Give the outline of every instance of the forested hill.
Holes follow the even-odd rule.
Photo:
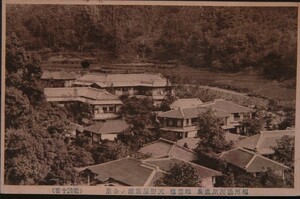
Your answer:
[[[7,10],[7,34],[10,35],[14,31],[21,40],[27,50],[46,50],[58,51],[67,50],[85,52],[93,51],[96,56],[108,56],[112,59],[120,61],[138,59],[149,61],[171,61],[178,62],[195,67],[205,67],[218,70],[229,71],[239,71],[247,67],[252,67],[260,69],[266,75],[272,78],[281,78],[281,76],[295,76],[296,62],[297,32],[297,8],[237,7],[179,7],[157,6],[93,6],[47,5],[8,5]]]

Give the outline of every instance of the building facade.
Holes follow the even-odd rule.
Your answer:
[[[174,132],[179,139],[189,137],[195,137],[197,133],[198,127],[198,122],[199,114],[204,112],[211,108],[214,112],[221,122],[221,127],[226,131],[237,133],[240,133],[243,129],[243,125],[241,124],[243,121],[252,118],[251,113],[252,109],[229,102],[222,99],[218,99],[211,102],[200,104],[197,106],[188,107],[184,108],[179,108],[158,114],[157,118],[158,118],[161,126],[161,130],[165,131]]]
[[[91,73],[76,79],[76,81],[72,84],[75,86],[89,86],[100,89],[105,89],[109,91],[109,92],[118,96],[126,95],[131,96],[146,96],[151,97],[158,102],[164,100],[165,90],[171,87],[167,79],[160,74],[147,74],[143,73],[135,74],[111,74]]]
[[[87,87],[70,87],[66,88],[45,88],[44,91],[47,101],[52,102],[56,102],[62,105],[68,103],[78,101],[76,102],[86,103],[92,106],[92,112],[93,118],[91,119],[98,120],[113,119],[119,117],[118,112],[122,104],[122,103],[117,96],[110,93],[103,89],[99,89]]]

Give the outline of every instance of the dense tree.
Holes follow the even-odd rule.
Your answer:
[[[25,65],[27,61],[25,50],[22,46],[21,42],[20,42],[18,37],[14,33],[8,37],[6,43],[6,70],[8,73],[19,72],[24,72],[19,70],[21,70],[25,68]]]
[[[230,149],[232,143],[228,143],[225,139],[225,132],[221,129],[221,125],[220,121],[217,117],[212,109],[209,109],[204,112],[199,114],[198,125],[199,129],[198,130],[197,135],[200,139],[200,140],[197,147],[197,151],[201,151],[219,153],[226,150]]]
[[[156,60],[165,62],[172,61],[186,64],[191,66],[231,72],[240,71],[248,67],[254,67],[267,77],[282,80],[288,77],[295,77],[296,66],[297,32],[297,8],[284,8],[221,7],[197,7],[153,6],[94,6],[32,5],[9,5],[7,9],[7,36],[15,32],[17,36],[21,37],[27,49],[32,50],[42,50],[49,47],[52,51],[61,51],[65,49],[73,51],[85,52],[97,50],[97,58],[104,60],[114,58],[114,60]],[[23,60],[22,55],[19,58],[11,61],[17,63]]]
[[[255,118],[251,119],[247,121],[243,122],[243,125],[247,128],[246,132],[241,132],[244,134],[248,136],[250,136],[254,135],[259,134],[262,129],[263,131],[263,127],[264,121],[260,118]]]
[[[84,118],[90,120],[92,119],[92,116],[93,110],[91,105],[87,103],[79,102],[75,101],[77,102],[71,102],[66,104],[65,107],[66,110],[69,118],[72,121],[79,124],[85,124],[82,119]]]
[[[25,95],[19,90],[13,87],[7,87],[5,90],[5,127],[8,128],[18,128],[24,125],[27,119],[28,119],[28,115],[31,111],[30,107],[30,103],[26,95]]]
[[[283,121],[278,124],[278,129],[283,130],[289,127],[294,127],[295,125],[295,111],[293,110],[288,110],[286,114],[283,119]]]
[[[81,66],[85,69],[87,69],[90,65],[90,61],[88,60],[85,60],[81,61]]]
[[[90,148],[90,153],[91,151],[95,164],[97,164],[102,163],[118,159],[127,157],[131,152],[130,148],[122,142],[118,141],[119,142],[105,142],[98,146],[92,146],[94,147]]]
[[[194,168],[190,165],[185,163],[179,164],[175,164],[171,166],[169,170],[165,173],[163,177],[154,182],[155,186],[172,187],[199,187],[200,183],[201,183],[201,179],[199,179]]]
[[[154,110],[153,101],[147,98],[139,99],[135,97],[131,97],[124,100],[121,108],[120,113],[131,126],[128,132],[123,135],[120,135],[119,138],[122,142],[126,143],[130,146],[135,150],[139,148],[144,144],[152,141],[158,139],[159,135],[158,130],[158,126],[156,121],[155,116],[152,111]],[[149,130],[154,129],[156,130]]]
[[[274,158],[275,160],[284,164],[290,167],[294,167],[294,162],[295,144],[295,138],[290,136],[284,136],[279,140],[278,139],[277,143],[276,147],[273,148],[274,152]]]
[[[34,55],[25,56],[26,54],[15,35],[8,37],[6,76],[5,109],[6,114],[5,121],[5,130],[5,184],[22,184],[26,185],[45,184],[50,184],[53,179],[57,180],[57,184],[71,184],[76,182],[76,172],[73,167],[76,164],[69,158],[67,145],[64,141],[65,135],[69,130],[68,126],[69,122],[67,118],[66,114],[62,108],[50,104],[45,101],[43,91],[40,85],[40,81],[41,71],[39,65],[39,58]]]

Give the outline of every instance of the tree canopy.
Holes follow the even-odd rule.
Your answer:
[[[158,139],[158,135],[157,130],[158,126],[155,120],[155,116],[153,113],[154,108],[153,104],[153,100],[148,98],[144,98],[140,99],[135,97],[130,97],[123,100],[123,104],[120,110],[120,113],[129,124],[131,124],[131,128],[124,135],[120,135],[118,138],[129,145],[134,149],[138,149],[144,144]],[[156,130],[154,131],[149,130],[149,126],[152,129],[156,128]]]
[[[22,38],[27,50],[44,50],[49,49],[54,52],[67,50],[81,52],[95,52],[98,59],[102,61],[107,56],[116,60],[132,60],[136,59],[147,60],[154,60],[164,62],[174,61],[198,68],[206,68],[230,72],[240,71],[248,67],[255,68],[268,78],[283,79],[287,77],[295,77],[296,73],[297,25],[297,8],[289,7],[241,7],[157,6],[80,6],[58,5],[7,5],[7,36],[15,32],[17,36]],[[12,62],[21,62],[24,58],[20,57]]]
[[[166,172],[163,177],[154,182],[155,186],[172,187],[199,187],[201,180],[197,175],[195,169],[190,165],[185,163],[179,164],[176,163],[170,167],[169,171]]]
[[[221,129],[221,123],[219,118],[217,117],[212,109],[206,109],[208,110],[199,114],[198,125],[198,130],[197,135],[200,139],[196,150],[207,152],[210,152],[219,153],[223,151],[227,150],[231,148],[232,143],[228,143],[225,139],[225,133],[223,129]]]
[[[17,36],[13,34],[7,38],[6,71],[5,110],[5,184],[20,184],[28,185],[41,184],[48,184],[55,179],[60,184],[71,184],[76,182],[76,172],[73,167],[75,165],[70,156],[67,145],[64,141],[65,135],[69,130],[69,123],[66,113],[62,108],[46,102],[40,82],[41,70],[39,66],[39,57],[32,54],[27,54]]]

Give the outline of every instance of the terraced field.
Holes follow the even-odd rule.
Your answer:
[[[167,76],[175,76],[180,77],[182,83],[188,84],[212,86],[235,91],[254,97],[260,97],[266,99],[277,99],[283,103],[294,103],[296,97],[295,80],[287,80],[283,82],[279,82],[266,79],[251,70],[240,73],[233,73],[212,72],[205,69],[196,69],[182,65],[178,66],[171,64],[140,63],[110,64],[109,64],[94,63],[87,69],[91,72],[118,73],[140,73],[144,72],[153,73],[151,72],[160,73]],[[43,70],[50,70],[82,71],[83,70],[80,64],[72,64],[68,63],[62,64],[55,64],[46,62],[41,66]]]

